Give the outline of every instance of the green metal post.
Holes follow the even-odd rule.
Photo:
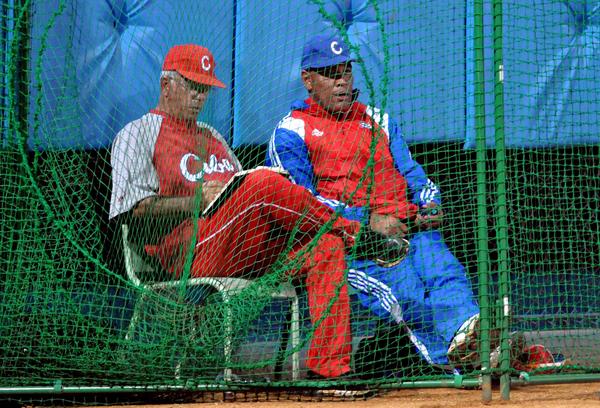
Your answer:
[[[498,295],[501,302],[500,326],[501,332],[501,383],[500,387],[502,399],[508,400],[510,396],[510,379],[509,375],[510,365],[509,325],[510,303],[509,298],[510,284],[508,254],[508,229],[506,199],[506,171],[504,127],[504,107],[503,88],[504,78],[503,49],[502,45],[503,37],[502,0],[493,0],[493,39],[494,61],[494,121],[496,156],[496,217],[495,222],[497,234],[499,286],[499,291]]]
[[[110,386],[87,386],[65,385],[62,380],[55,380],[53,385],[0,387],[0,396],[15,395],[22,396],[49,395],[55,396],[59,395],[63,396],[93,394],[132,394],[137,395],[142,394],[180,392],[207,392],[230,391],[250,391],[254,392],[258,390],[273,391],[281,390],[294,392],[296,390],[305,391],[307,386],[314,382],[303,381],[292,384],[284,382],[280,383],[272,383],[265,387],[264,382],[239,384],[227,383],[197,383],[189,382],[185,384],[161,385],[148,385],[144,386],[132,385]],[[441,388],[465,389],[472,388],[478,388],[481,384],[479,379],[474,377],[453,376],[449,378],[442,378],[434,380],[429,380],[386,383],[381,384],[378,388],[385,389]]]
[[[22,1],[17,3],[19,5],[20,21],[17,26],[18,32],[14,36],[18,35],[17,48],[13,48],[15,59],[15,76],[16,82],[15,87],[17,102],[17,119],[21,126],[21,131],[28,132],[29,97],[30,67],[29,69],[30,39],[31,14],[29,1]]]
[[[490,366],[489,362],[490,348],[490,332],[491,312],[489,293],[489,261],[488,238],[487,210],[486,144],[484,60],[483,0],[475,0],[474,5],[474,31],[473,35],[474,55],[474,87],[475,109],[476,153],[477,212],[477,262],[478,267],[481,341],[480,350],[482,369],[482,401],[489,402],[492,398]]]

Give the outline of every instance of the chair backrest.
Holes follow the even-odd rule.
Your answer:
[[[121,229],[123,249],[124,260],[126,272],[129,280],[136,285],[140,285],[141,281],[138,274],[140,273],[147,272],[153,273],[157,272],[153,266],[146,262],[132,246],[129,240],[129,236],[130,232],[127,224],[121,224]]]

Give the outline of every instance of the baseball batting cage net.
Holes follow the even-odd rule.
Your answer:
[[[492,379],[499,377],[502,384],[600,379],[600,150],[600,33],[600,1],[402,1],[155,1],[3,0],[1,4],[0,201],[0,348],[1,394],[38,393],[270,389],[379,389],[424,386],[489,388]],[[164,58],[173,45],[194,43],[208,48],[213,56],[205,61],[226,88],[212,88],[199,117],[204,134],[221,135],[231,150],[228,162],[213,162],[195,151],[207,148],[191,144],[191,160],[172,159],[162,171],[179,173],[197,185],[187,214],[176,223],[168,216],[137,217],[135,211],[143,197],[177,195],[177,189],[157,181],[158,145],[170,116],[154,112],[166,84],[186,85],[184,77],[164,73]],[[394,190],[396,208],[426,205],[441,190],[441,202],[434,200],[442,225],[416,225],[417,212],[386,213],[407,225],[408,256],[395,262],[378,262],[381,249],[405,253],[387,241],[359,253],[372,225],[382,184]],[[291,103],[314,96],[332,81],[346,81],[352,75],[359,103],[381,109],[360,122],[302,117],[310,108],[290,110]],[[287,167],[291,180],[257,171],[244,201],[230,197],[211,215],[203,214],[204,175],[270,165]],[[337,33],[342,42],[327,43],[324,51],[352,55],[352,74],[301,69],[304,45],[314,34]],[[300,197],[318,208],[333,208],[326,221],[313,226],[308,204],[291,219],[263,206],[246,224],[237,221],[254,204]],[[150,192],[111,215],[115,202],[115,168],[128,168],[128,182]],[[403,160],[417,160],[431,184],[415,191]],[[455,334],[465,340],[469,360],[448,358],[446,351],[456,343]],[[130,128],[126,149],[111,152],[120,129],[144,116]],[[325,178],[334,173],[340,178],[347,206],[331,204],[340,198]],[[161,258],[165,238],[176,234],[176,262]],[[332,241],[341,244],[346,257],[327,266]],[[458,262],[458,271],[446,276],[446,257],[437,258],[438,247]],[[290,148],[277,158],[276,135],[290,137]],[[395,182],[390,185],[383,174],[386,157],[394,163]],[[397,155],[393,144],[402,136],[411,153]],[[357,234],[350,240],[336,236],[342,223]],[[422,240],[436,236],[448,245],[422,246]],[[473,305],[465,326],[458,320],[472,297]],[[334,91],[321,104],[326,107],[345,97]],[[175,138],[160,151],[168,155],[179,150]],[[202,252],[202,244],[215,237],[220,243]],[[361,213],[349,211],[360,199],[362,193]],[[368,159],[356,174],[361,154]]]

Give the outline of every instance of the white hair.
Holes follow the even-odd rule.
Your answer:
[[[177,79],[181,76],[180,75],[177,71],[169,70],[163,70],[160,75],[160,79],[166,78],[173,79]]]

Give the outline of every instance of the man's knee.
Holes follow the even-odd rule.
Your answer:
[[[245,182],[253,186],[258,187],[260,191],[279,191],[284,185],[289,185],[289,181],[283,176],[275,172],[268,170],[263,169],[259,169],[247,175]]]

